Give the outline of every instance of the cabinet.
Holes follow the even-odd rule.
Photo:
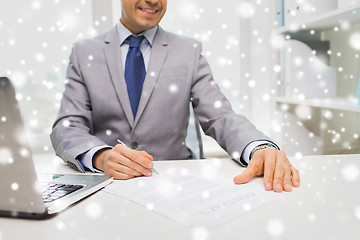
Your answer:
[[[322,154],[360,153],[360,110],[359,101],[356,96],[359,79],[360,67],[360,1],[353,1],[347,5],[342,1],[326,1],[326,5],[322,0],[323,7],[319,4],[317,14],[312,14],[307,17],[298,16],[294,18],[286,15],[300,9],[290,4],[295,1],[285,0],[288,5],[283,5],[284,23],[275,28],[275,33],[282,36],[285,40],[283,48],[278,51],[278,63],[281,68],[276,81],[276,115],[279,125],[276,135],[281,137],[277,140],[282,142],[282,147],[289,155],[300,154],[309,155]],[[308,47],[311,56],[303,51],[303,58],[296,56],[290,57],[288,52],[297,50],[288,47],[291,42],[299,41]],[[326,72],[318,73],[310,67],[304,67],[302,72],[293,65],[305,65],[314,66],[317,60],[328,66]],[[275,11],[276,19],[282,19],[277,15],[280,13]],[[275,9],[279,9],[277,0]],[[309,76],[301,79],[301,75]],[[292,47],[298,47],[294,43]],[[292,10],[287,7],[291,6]]]

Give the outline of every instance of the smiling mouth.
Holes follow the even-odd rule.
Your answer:
[[[152,9],[139,8],[139,9],[148,13],[154,13],[158,12],[158,10]]]

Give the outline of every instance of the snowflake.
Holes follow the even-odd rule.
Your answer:
[[[8,43],[10,46],[14,46],[16,42],[14,38],[10,38],[8,42]]]
[[[355,215],[360,221],[360,206],[356,206],[355,209]]]
[[[250,80],[248,81],[248,85],[250,88],[254,88],[256,85],[256,81],[254,80]]]
[[[303,155],[301,152],[296,152],[295,155],[296,160],[297,159],[301,159]]]
[[[308,221],[310,222],[314,222],[316,219],[316,218],[315,214],[310,214],[308,217]]]
[[[12,74],[11,78],[16,88],[21,88],[25,86],[27,78],[25,73],[24,75],[24,73],[20,71],[17,71]]]
[[[184,168],[185,169],[181,169],[181,175],[184,176],[188,175],[189,174],[189,170]]]
[[[142,181],[139,181],[138,184],[139,187],[142,187],[146,184]]]
[[[279,65],[275,65],[273,69],[275,73],[277,73],[281,72],[281,66]]]
[[[15,182],[14,181],[11,185],[11,189],[14,191],[17,191],[19,188],[19,184]]]
[[[178,91],[178,86],[175,84],[171,84],[169,87],[169,91],[172,93],[177,93]]]
[[[262,99],[266,102],[270,101],[271,97],[270,98],[270,94],[266,94],[268,93],[264,94],[263,93]]]
[[[192,236],[192,240],[207,240],[209,237],[209,230],[206,228],[202,227],[198,227],[193,229],[191,234]]]
[[[235,150],[232,154],[232,157],[235,159],[239,159],[240,157],[240,152],[236,151]]]
[[[203,193],[201,194],[204,199],[205,199],[209,198],[210,194],[209,191],[205,191],[207,190],[201,192]]]
[[[157,185],[156,190],[157,193],[165,198],[171,198],[175,195],[176,191],[176,187],[174,183],[171,181],[166,179],[162,181]]]
[[[351,47],[357,50],[360,50],[360,33],[358,32],[356,32],[352,34],[349,39],[349,43]]]
[[[100,217],[102,212],[102,206],[97,202],[93,202],[95,201],[88,203],[85,210],[86,211],[86,215],[91,218],[94,219]]]
[[[250,2],[241,2],[238,6],[236,10],[240,17],[245,18],[249,18],[255,14],[255,9],[252,3]]]
[[[36,53],[34,57],[37,62],[42,63],[45,61],[45,56],[44,55],[40,53]]]
[[[8,148],[1,147],[0,150],[0,163],[1,165],[10,164],[13,162],[12,153]]]
[[[19,151],[20,155],[25,158],[27,158],[30,154],[30,153],[27,149],[23,148],[22,147]]]
[[[222,106],[222,102],[218,100],[214,102],[214,107],[217,108],[221,108]]]
[[[297,106],[295,110],[296,116],[300,118],[301,119],[307,119],[309,118],[307,117],[312,115],[312,109],[310,107],[306,106]]]
[[[350,164],[345,166],[344,167],[341,172],[344,178],[348,181],[354,181],[358,180],[359,174],[359,168],[355,165]]]
[[[155,207],[153,203],[148,203],[147,202],[146,207],[149,211],[152,211],[154,208]]]
[[[59,222],[55,222],[57,223],[55,224],[57,229],[61,231],[65,230],[66,226],[64,222],[62,221],[57,221]]]
[[[251,204],[247,203],[246,202],[243,206],[243,209],[246,211],[250,211],[252,208]]]
[[[284,224],[281,220],[277,219],[272,219],[274,220],[270,220],[267,227],[268,233],[272,236],[277,237],[283,234],[284,230],[285,229]]]
[[[37,10],[41,8],[42,6],[41,2],[39,1],[33,1],[32,4],[32,8],[35,10]]]
[[[63,126],[65,127],[69,127],[70,125],[70,121],[69,120],[65,120],[64,122],[63,120]]]
[[[177,2],[178,6],[179,14],[184,20],[191,21],[199,18],[199,16],[197,12],[199,10],[197,5],[196,2],[188,0]]]

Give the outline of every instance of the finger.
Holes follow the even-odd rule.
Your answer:
[[[287,193],[288,192],[292,191],[291,178],[291,170],[289,169],[288,168],[285,172],[283,180],[283,191],[284,189]]]
[[[233,180],[235,184],[242,184],[247,183],[256,175],[256,171],[255,171],[254,167],[253,167],[249,165],[247,169],[242,173],[236,176],[235,176]]]
[[[138,176],[142,176],[145,175],[135,170],[124,165],[120,164],[116,162],[110,162],[109,165],[111,169],[115,172],[125,174],[134,177]]]
[[[140,173],[142,174],[140,175],[150,176],[152,175],[152,171],[148,168],[146,168],[134,161],[125,157],[126,156],[121,156],[119,159],[119,163],[122,165],[126,166],[126,167],[136,171]]]
[[[141,154],[145,157],[152,161],[153,159],[153,157],[145,151],[139,151],[139,154]]]
[[[111,160],[113,157],[114,153],[112,153],[104,165],[104,173],[117,179],[129,179],[136,176],[142,176],[143,174],[134,170],[128,168],[124,170],[122,169],[127,168],[119,163],[119,162]]]
[[[268,191],[272,190],[273,188],[273,182],[275,167],[276,161],[276,157],[275,152],[271,151],[272,152],[268,152],[264,157],[264,177],[263,181],[265,189]]]
[[[120,144],[119,144],[115,146],[116,151],[117,151],[122,155],[128,159],[129,159],[134,162],[135,162],[140,165],[144,168],[150,169],[153,168],[153,164],[152,160],[148,159],[148,158],[143,156],[143,154],[140,154],[140,151],[136,151],[125,146]],[[135,169],[138,170],[139,172],[139,169]],[[140,171],[140,172],[144,173],[141,171]]]
[[[104,172],[106,175],[114,177],[114,179],[124,180],[126,179],[130,179],[136,176],[133,175],[130,175],[123,172],[119,171],[119,167],[123,165],[121,165],[115,162],[111,161],[107,161],[105,170]]]
[[[284,159],[286,157],[283,153],[279,151],[276,155],[276,166],[274,174],[273,184],[273,188],[275,192],[282,192],[283,190],[283,185],[282,187],[285,172]]]
[[[141,173],[141,175],[150,176],[153,174],[149,168],[146,168],[134,161],[128,158],[124,155],[123,156],[124,152],[121,153],[120,151],[125,151],[130,150],[128,149],[122,149],[119,151],[117,151],[114,152],[108,156],[110,162],[113,162],[119,165],[120,166],[116,166],[112,165],[112,168],[118,168],[122,165]],[[148,160],[146,161],[148,161],[153,165],[152,161]],[[119,147],[123,148],[122,146]]]
[[[300,178],[299,171],[295,168],[292,166],[290,168],[292,176],[292,185],[295,187],[299,187],[300,185]]]
[[[111,172],[110,176],[114,177],[114,179],[119,180],[127,180],[133,178],[134,178],[134,176],[125,174],[120,172],[114,171],[112,172]]]

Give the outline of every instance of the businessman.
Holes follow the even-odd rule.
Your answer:
[[[245,117],[234,113],[228,101],[220,91],[213,78],[209,65],[202,54],[201,43],[189,38],[183,37],[164,31],[158,24],[166,12],[167,0],[122,0],[122,12],[120,21],[108,32],[93,39],[83,40],[75,44],[70,57],[66,85],[57,119],[54,124],[51,138],[55,151],[63,160],[81,171],[101,171],[118,179],[128,179],[138,176],[150,176],[153,160],[190,159],[194,156],[185,143],[189,118],[189,105],[191,104],[204,132],[215,139],[234,159],[247,168],[243,173],[234,177],[234,183],[239,184],[246,183],[254,177],[263,175],[265,189],[278,192],[291,190],[300,185],[299,171],[291,165],[284,152],[280,151],[277,145],[261,132],[256,129]],[[117,144],[117,138],[126,144]]]

